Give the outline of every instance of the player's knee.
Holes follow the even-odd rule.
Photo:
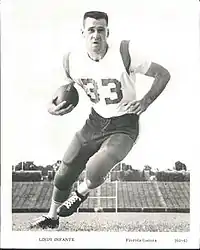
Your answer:
[[[127,155],[129,151],[130,150],[126,150],[125,147],[123,150],[114,152],[112,151],[113,152],[108,152],[108,159],[109,159],[108,161],[112,167],[123,160]]]
[[[65,176],[61,175],[58,173],[56,173],[54,180],[54,184],[56,187],[57,188],[60,190],[67,190],[68,188],[68,182],[67,184]]]
[[[64,162],[62,162],[61,165],[57,171],[55,175],[54,181],[54,185],[60,190],[66,190],[71,187],[72,183],[73,185],[72,179],[73,179],[71,175],[69,170],[69,166]]]
[[[105,147],[104,151],[101,152],[104,153],[105,157],[105,158],[102,163],[102,165],[106,165],[108,168],[112,168],[115,165],[122,160],[123,160],[124,157],[122,156],[121,152],[119,153],[120,152],[116,152],[109,147]]]

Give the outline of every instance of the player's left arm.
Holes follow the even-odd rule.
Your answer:
[[[150,89],[142,99],[141,102],[141,112],[142,112],[148,108],[163,91],[165,88],[171,77],[169,71],[161,65],[158,64],[154,62],[152,62],[149,68],[145,74],[146,76],[155,78],[154,79],[152,85]]]
[[[134,101],[128,104],[127,107],[130,113],[134,113],[138,115],[139,115],[145,111],[156,99],[163,91],[165,88],[171,77],[169,71],[161,65],[158,64],[152,61],[148,69],[144,75],[148,76],[149,77],[153,77],[154,79],[152,85],[150,89],[146,94],[141,100]],[[141,73],[143,72],[138,72]]]
[[[170,74],[168,70],[159,64],[153,62],[152,61],[149,67],[145,72],[145,74],[143,70],[138,71],[137,73],[141,73],[147,76],[155,78],[154,79],[151,88],[141,100],[133,101],[129,103],[127,103],[126,108],[128,111],[128,113],[133,113],[139,115],[140,115],[155,101],[158,96],[162,93],[170,79]],[[141,67],[142,70],[145,67]]]
[[[130,73],[138,74],[136,73],[142,74],[149,77],[152,77],[153,79],[152,85],[150,89],[141,100],[133,101],[132,102],[127,104],[128,112],[133,113],[135,113],[139,115],[145,111],[156,99],[163,91],[165,88],[170,79],[170,74],[168,70],[158,63],[152,62],[148,54],[147,49],[145,46],[137,46],[134,42],[130,41],[129,48],[129,52],[131,59],[131,63],[129,69]]]

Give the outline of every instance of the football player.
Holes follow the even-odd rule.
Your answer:
[[[123,47],[121,42],[114,44],[108,44],[107,39],[109,35],[108,20],[108,16],[106,13],[97,11],[89,11],[84,14],[82,34],[85,42],[85,50],[78,50],[69,52],[64,58],[64,68],[67,78],[67,84],[77,84],[83,88],[90,99],[92,104],[91,112],[82,129],[76,133],[70,145],[65,153],[60,166],[55,175],[51,206],[48,214],[41,217],[36,222],[31,224],[31,227],[51,228],[55,228],[59,226],[59,217],[66,217],[71,215],[76,212],[81,203],[87,198],[91,190],[96,188],[104,182],[107,175],[114,166],[125,158],[132,148],[138,136],[139,130],[139,117],[153,102],[161,93],[165,88],[170,79],[170,74],[166,68],[144,57],[134,45],[134,42],[130,41],[128,45],[128,53]],[[142,99],[138,100],[136,96],[135,84],[137,72],[148,77],[152,77],[152,86]],[[53,115],[65,115],[73,110],[73,104],[64,109],[65,101],[56,106],[53,98],[49,105],[49,113]],[[85,180],[81,183],[75,191],[71,193],[71,188],[83,170],[86,170]]]

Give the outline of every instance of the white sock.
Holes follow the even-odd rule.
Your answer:
[[[57,219],[58,218],[57,211],[58,208],[62,203],[54,201],[53,199],[51,203],[50,209],[47,216],[50,218],[55,219]]]
[[[87,185],[85,181],[83,181],[78,187],[77,189],[78,193],[84,196],[89,192],[90,192],[90,190],[87,186]]]

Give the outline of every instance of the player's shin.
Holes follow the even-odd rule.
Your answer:
[[[57,213],[57,211],[58,207],[63,203],[57,202],[52,199],[50,209],[47,215],[47,217],[51,218],[52,219],[57,219],[58,218]]]
[[[70,189],[68,190],[60,190],[55,186],[54,186],[52,198],[50,209],[48,213],[48,217],[53,219],[57,219],[58,215],[57,217],[57,210],[60,206],[68,197],[70,193]]]

